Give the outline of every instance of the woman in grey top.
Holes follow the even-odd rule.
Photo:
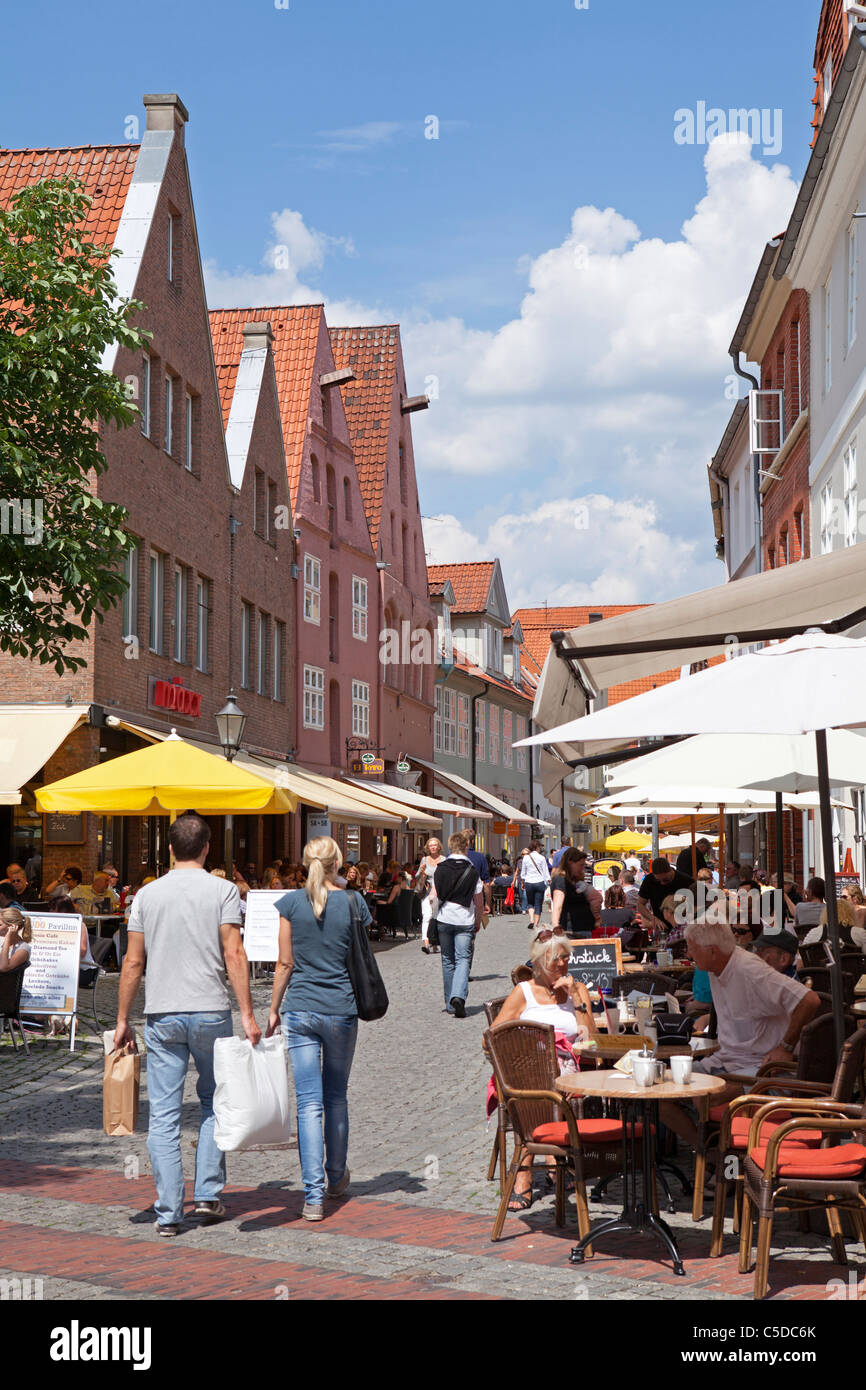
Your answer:
[[[308,872],[304,888],[287,892],[276,904],[280,916],[279,957],[275,970],[267,1036],[272,1035],[281,1024],[286,1042],[296,1091],[299,1151],[305,1192],[304,1218],[313,1222],[324,1219],[324,1196],[342,1197],[349,1183],[347,1088],[357,1035],[357,1008],[347,966],[351,929],[350,901],[354,898],[361,924],[367,928],[372,920],[361,894],[343,889],[336,879],[343,861],[339,847],[330,836],[311,840],[304,849],[304,865]]]

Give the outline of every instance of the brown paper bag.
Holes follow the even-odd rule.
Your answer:
[[[106,1135],[119,1137],[132,1135],[135,1131],[138,1118],[141,1056],[132,1051],[130,1043],[122,1048],[107,1055],[104,1062],[103,1101],[103,1127]]]

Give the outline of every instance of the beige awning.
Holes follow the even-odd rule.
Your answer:
[[[90,705],[46,705],[21,704],[0,706],[0,805],[21,805],[21,790],[47,762],[78,724],[88,719]]]
[[[780,628],[801,629],[842,619],[866,606],[866,550],[853,546],[575,629],[567,634],[566,647],[586,649],[587,654],[575,660],[587,686],[598,692],[626,682],[725,653],[735,641],[744,644],[761,640],[753,635]],[[587,713],[585,697],[568,663],[549,649],[534,705],[533,719],[541,729],[553,729]],[[660,648],[649,652],[616,652],[610,648],[702,636],[718,637],[718,644]]]
[[[502,801],[484,789],[477,786],[453,772],[444,770],[440,767],[412,755],[408,755],[411,762],[434,773],[438,780],[452,787],[458,792],[478,800],[498,817],[516,823],[556,828],[551,822],[541,821],[518,810],[509,804]]]
[[[488,820],[493,818],[492,812],[451,803],[415,792],[415,791],[377,782],[366,783],[356,778],[348,778],[349,783],[364,790],[372,790],[379,796],[383,796],[409,807],[425,811],[440,816],[449,815],[471,819],[483,819]]]
[[[332,819],[348,823],[365,824],[387,828],[399,828],[414,831],[431,831],[441,828],[441,819],[424,813],[379,795],[370,788],[357,788],[353,785],[302,769],[296,770],[310,785],[312,793],[327,796],[327,808]],[[339,815],[334,808],[341,807],[344,803],[348,809],[355,808],[355,814],[344,813],[341,808]],[[358,811],[362,814],[359,820]]]

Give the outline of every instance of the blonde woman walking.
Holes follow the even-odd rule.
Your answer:
[[[433,837],[427,841],[416,881],[417,891],[423,895],[421,904],[422,922],[422,932],[421,949],[426,954],[439,951],[438,945],[430,946],[428,938],[429,926],[436,904],[434,877],[436,868],[445,860],[440,839]]]
[[[336,879],[343,861],[340,849],[331,837],[320,837],[305,845],[303,860],[307,875],[305,887],[287,893],[275,904],[280,915],[279,958],[275,968],[267,1037],[282,1025],[295,1085],[299,1150],[305,1194],[304,1219],[317,1222],[324,1218],[324,1198],[342,1197],[349,1184],[347,1087],[357,1038],[357,1007],[347,965],[352,920],[349,903],[354,900],[361,923],[367,929],[373,920],[361,895],[341,888]]]

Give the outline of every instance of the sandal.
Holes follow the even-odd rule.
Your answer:
[[[518,1194],[513,1194],[509,1201],[507,1210],[511,1212],[517,1212],[527,1210],[532,1206],[533,1197],[531,1191]]]

